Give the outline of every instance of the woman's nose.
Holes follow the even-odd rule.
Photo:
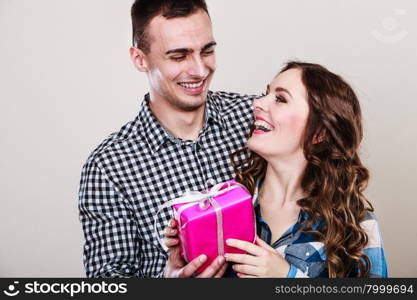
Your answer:
[[[260,110],[261,111],[265,111],[267,109],[267,105],[265,100],[266,96],[263,96],[256,98],[253,103],[253,107],[254,111]]]

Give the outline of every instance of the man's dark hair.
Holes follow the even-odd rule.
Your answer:
[[[139,48],[147,54],[150,50],[150,39],[147,28],[152,19],[157,16],[160,15],[168,19],[179,17],[185,17],[190,15],[200,9],[204,10],[208,14],[207,6],[205,0],[135,0],[131,8],[132,28],[132,33],[133,37],[132,39],[133,45]]]

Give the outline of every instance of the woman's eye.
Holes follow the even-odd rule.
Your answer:
[[[287,103],[286,99],[284,97],[280,96],[276,96],[275,98],[276,102]]]

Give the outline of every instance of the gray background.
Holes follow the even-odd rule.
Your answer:
[[[108,134],[117,130],[126,122],[135,117],[142,96],[147,90],[146,77],[132,67],[128,54],[131,34],[129,12],[131,1],[77,0],[0,0],[0,157],[1,206],[0,211],[0,276],[21,277],[83,277],[82,254],[83,237],[78,218],[77,197],[81,167],[89,154]],[[211,89],[260,94],[286,60],[295,58],[323,64],[346,78],[359,94],[365,115],[365,139],[361,155],[373,174],[367,194],[374,205],[382,229],[390,276],[401,277],[417,276],[417,228],[415,187],[417,165],[415,157],[417,150],[416,132],[417,94],[415,73],[417,69],[416,49],[417,1],[301,0],[290,1],[264,0],[208,0],[218,44],[218,69]]]

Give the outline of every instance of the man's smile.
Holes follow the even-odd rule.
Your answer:
[[[205,90],[206,86],[206,79],[203,80],[190,82],[178,82],[178,84],[186,94],[193,95],[198,95],[202,93]]]

